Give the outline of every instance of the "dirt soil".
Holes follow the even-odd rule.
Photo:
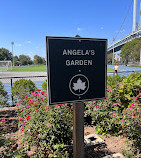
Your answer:
[[[116,137],[114,136],[106,135],[108,136],[98,135],[97,133],[98,136],[104,140],[105,140],[105,144],[95,146],[87,148],[85,148],[85,154],[87,158],[101,158],[101,157],[115,153],[122,153],[122,148],[123,150],[126,146],[125,141],[127,139],[121,136]],[[22,133],[18,131],[18,119],[16,115],[15,110],[18,107],[12,107],[10,108],[1,108],[0,111],[0,123],[3,118],[4,119],[5,119],[6,124],[4,125],[2,125],[0,124],[0,131],[3,131],[4,129],[5,133],[3,135],[7,138],[13,136],[17,137],[18,138],[17,142],[20,146],[21,134]],[[85,127],[84,132],[85,135],[92,134],[96,133],[95,132],[95,127]],[[29,155],[31,155],[34,153],[31,151],[30,150]]]

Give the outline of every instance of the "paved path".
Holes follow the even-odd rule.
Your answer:
[[[47,76],[47,72],[0,72],[0,78],[7,77],[17,77],[30,76]]]
[[[47,77],[33,77],[36,76],[47,76],[47,72],[0,72],[0,81],[3,83],[10,83],[10,76],[12,78],[13,77],[20,77],[18,78],[13,78],[12,81],[12,82],[16,82],[15,81],[20,79],[22,76],[22,78],[27,79],[31,79],[33,81],[43,81],[47,80]],[[23,78],[25,77],[27,77],[27,78]],[[2,79],[3,78],[5,79]]]

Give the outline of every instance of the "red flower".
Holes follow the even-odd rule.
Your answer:
[[[39,92],[42,90],[40,89],[35,90]]]
[[[132,115],[131,115],[132,118],[136,116]]]
[[[30,117],[31,116],[27,116],[26,120],[27,118],[27,121]]]
[[[28,97],[29,96],[24,97],[27,99]]]
[[[25,107],[28,109],[31,107],[29,106]]]
[[[35,110],[38,111],[38,109]]]
[[[23,127],[20,131],[22,131],[20,132],[24,131]]]
[[[43,91],[41,92],[42,96],[45,92]]]
[[[91,114],[90,116],[92,117],[94,115]]]

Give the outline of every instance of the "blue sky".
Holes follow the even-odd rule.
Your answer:
[[[83,37],[96,38],[104,38],[108,39],[108,44],[111,44],[113,38],[117,33],[124,19],[131,2],[131,0],[39,0],[0,0],[0,48],[4,48],[8,49],[12,51],[11,45],[11,41],[14,41],[14,55],[18,55],[22,54],[29,55],[33,59],[34,55],[37,54],[43,57],[47,56],[46,55],[45,36],[60,36],[73,37],[77,34]],[[116,40],[128,34],[132,31],[133,5],[130,10],[126,20],[120,33]],[[137,20],[139,23],[139,0],[138,1],[138,11]]]

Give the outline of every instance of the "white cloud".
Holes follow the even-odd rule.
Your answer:
[[[84,29],[79,27],[78,26],[77,31],[82,31]]]
[[[105,28],[102,27],[99,29],[103,30]]]
[[[25,42],[30,44],[32,42],[30,41]]]
[[[16,44],[17,47],[21,47],[23,45],[21,44]]]

